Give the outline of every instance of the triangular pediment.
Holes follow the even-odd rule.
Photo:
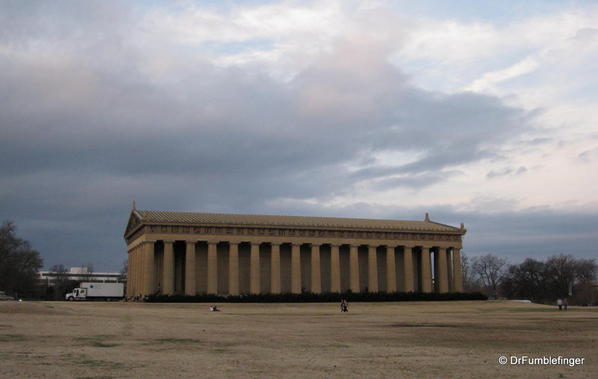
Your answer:
[[[140,215],[134,208],[131,212],[124,234],[125,238],[127,237],[131,234],[142,224],[142,220]]]

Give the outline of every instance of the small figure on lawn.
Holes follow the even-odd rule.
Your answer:
[[[345,299],[341,299],[341,300],[340,306],[341,312],[348,312],[348,303]]]

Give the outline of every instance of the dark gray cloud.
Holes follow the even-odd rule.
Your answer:
[[[571,254],[588,258],[598,258],[598,216],[594,213],[587,213],[547,210],[546,209],[528,209],[518,212],[503,212],[489,215],[479,214],[464,214],[463,217],[469,225],[469,235],[466,241],[466,251],[472,255],[480,255],[485,252],[490,252],[507,257],[514,262],[521,261],[523,257],[541,258],[558,254]]]
[[[8,2],[2,4],[0,14],[0,200],[1,218],[16,220],[21,232],[44,254],[46,265],[94,263],[97,269],[117,269],[125,254],[121,237],[132,199],[136,199],[141,208],[230,212],[305,214],[309,208],[271,207],[288,199],[325,199],[352,192],[354,184],[368,180],[378,189],[404,187],[419,189],[442,181],[458,173],[453,166],[495,156],[503,143],[529,129],[529,113],[506,105],[498,98],[470,93],[447,95],[415,89],[399,70],[387,63],[385,52],[373,47],[344,41],[287,82],[276,81],[253,66],[225,68],[215,66],[199,55],[191,56],[164,41],[139,41],[141,31],[135,28],[140,10],[112,2]],[[417,158],[407,164],[380,164],[373,156],[379,152],[413,152]],[[386,212],[371,213],[359,207],[327,210],[333,215],[382,217]],[[169,63],[179,62],[166,72],[152,70],[168,52]],[[415,211],[406,208],[387,217],[407,218]],[[360,164],[358,171],[346,169],[349,164]],[[482,225],[492,218],[474,221]],[[460,214],[447,211],[453,218]]]

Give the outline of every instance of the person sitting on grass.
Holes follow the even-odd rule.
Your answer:
[[[348,304],[346,300],[342,298],[340,306],[341,310],[341,312],[348,312]]]

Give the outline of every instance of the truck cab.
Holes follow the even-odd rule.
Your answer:
[[[86,288],[75,288],[73,292],[65,294],[65,299],[69,301],[80,300],[86,300],[87,290]]]

